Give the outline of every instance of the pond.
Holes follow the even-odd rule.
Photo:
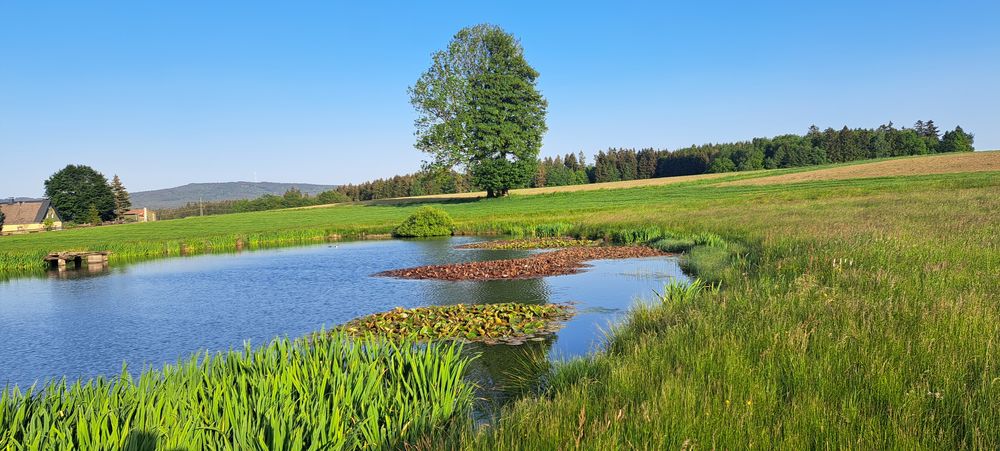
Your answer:
[[[361,241],[157,260],[127,265],[96,273],[49,273],[48,277],[12,279],[0,284],[0,388],[10,383],[26,388],[35,382],[64,377],[70,379],[119,375],[124,361],[134,373],[146,366],[159,366],[185,359],[198,350],[217,351],[241,347],[245,341],[260,345],[278,336],[299,337],[324,327],[330,328],[356,317],[397,307],[516,301],[530,303],[578,301],[578,313],[556,336],[532,346],[551,357],[566,358],[592,352],[609,326],[639,298],[647,298],[671,279],[687,280],[674,257],[595,261],[583,273],[527,280],[450,282],[423,280],[402,280],[371,276],[380,271],[406,267],[526,256],[532,251],[459,250],[453,247],[483,238],[459,237],[445,239]],[[521,351],[499,345],[486,348],[478,366],[488,372]]]

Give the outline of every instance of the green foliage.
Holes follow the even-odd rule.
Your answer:
[[[665,231],[661,228],[656,226],[646,226],[642,227],[630,227],[612,230],[607,233],[608,241],[616,244],[627,245],[651,243],[665,235]]]
[[[105,177],[101,174],[88,166],[80,165],[69,165],[55,173],[44,183],[46,196],[51,200],[51,204],[64,220],[68,221],[98,223],[102,220],[110,220],[114,218],[115,202],[115,196]],[[95,222],[89,214],[90,206],[95,208],[100,219]]]
[[[662,238],[651,243],[650,246],[665,252],[677,253],[689,251],[695,244],[694,240],[689,238]]]
[[[725,278],[726,274],[730,267],[731,255],[730,251],[723,247],[707,245],[696,245],[690,249],[681,259],[681,266],[688,274],[695,274],[704,280],[708,281],[717,282]]]
[[[87,211],[82,219],[83,222],[92,225],[101,225],[102,219],[98,210],[95,205],[91,204],[88,208]]]
[[[940,144],[939,149],[940,152],[970,152],[974,150],[973,144],[974,138],[972,134],[966,133],[959,125],[952,131],[945,132]]]
[[[410,339],[421,340],[454,339],[477,342],[519,344],[526,340],[558,330],[560,322],[572,316],[574,309],[570,304],[547,304],[500,303],[490,304],[437,306],[409,309],[397,308],[388,312],[375,314],[352,320],[339,329],[354,335],[373,334],[393,339]]]
[[[3,212],[1,210],[0,213],[0,229],[2,229],[5,220],[5,216]]]
[[[393,235],[399,237],[420,237],[451,236],[454,230],[454,222],[450,215],[445,211],[439,208],[431,207],[421,207],[393,230]]]
[[[484,24],[462,29],[454,37],[446,50],[435,53],[432,58],[432,65],[410,89],[411,103],[420,115],[416,122],[418,138],[416,148],[433,155],[437,166],[450,168],[459,164],[467,167],[476,185],[486,190],[490,197],[506,195],[509,189],[527,185],[535,171],[542,136],[546,130],[545,119],[546,102],[534,85],[539,74],[525,61],[522,48],[515,38],[498,27]]]
[[[662,293],[655,293],[662,303],[679,304],[688,304],[693,303],[708,286],[700,279],[696,279],[689,283],[672,280],[664,286]]]
[[[504,408],[495,423],[461,437],[462,449],[614,449],[741,448],[796,449],[817,448],[996,449],[1000,443],[1000,415],[995,408],[1000,391],[997,340],[1000,330],[996,290],[1000,260],[995,249],[998,181],[996,173],[808,183],[798,188],[787,184],[766,192],[753,190],[688,201],[694,190],[668,190],[673,202],[654,213],[613,213],[639,222],[650,221],[714,231],[750,243],[745,250],[732,245],[696,247],[690,254],[697,272],[722,275],[721,290],[707,288],[689,296],[679,284],[658,302],[636,306],[620,326],[612,328],[603,352],[557,364],[543,378],[551,383],[543,394],[518,400]]]
[[[471,187],[467,176],[452,170],[443,170],[433,168],[410,174],[366,182],[356,185],[351,184],[339,186],[335,191],[345,195],[352,201],[363,201],[410,196],[461,193],[470,191]]]
[[[536,178],[532,185],[534,187],[548,187],[575,185],[590,183],[587,173],[585,165],[578,163],[578,159],[574,154],[570,153],[564,157],[560,156],[554,158],[547,157],[539,162]]]
[[[320,333],[307,341],[280,339],[260,348],[216,354],[198,354],[185,361],[158,371],[148,370],[135,378],[124,368],[118,379],[98,379],[77,383],[53,382],[38,391],[3,390],[0,400],[0,449],[344,449],[401,448],[433,430],[466,416],[471,406],[472,388],[462,379],[468,362],[457,345],[398,343],[367,337],[354,339],[340,333]]]
[[[125,212],[131,208],[131,202],[129,194],[117,174],[112,177],[111,188],[114,198],[114,211],[115,219],[120,220],[124,217]]]

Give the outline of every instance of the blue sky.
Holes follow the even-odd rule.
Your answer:
[[[976,149],[1000,149],[1000,6],[990,2],[832,2],[822,5],[811,2],[560,3],[540,2],[443,3],[225,2],[46,2],[0,1],[0,166],[0,196],[38,196],[46,177],[68,163],[89,164],[108,176],[118,173],[131,191],[154,189],[194,182],[254,180],[338,184],[415,171],[425,156],[412,148],[414,114],[405,91],[429,64],[429,56],[462,27],[484,22],[498,24],[521,39],[529,61],[541,74],[538,84],[550,105],[542,155],[581,151],[590,154],[610,146],[675,148],[692,144],[804,132],[809,125],[871,127],[889,121],[908,126],[918,119],[933,119],[944,129],[959,124],[976,135]]]

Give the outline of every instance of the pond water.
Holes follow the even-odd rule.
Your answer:
[[[687,280],[673,257],[596,261],[583,273],[529,280],[448,282],[371,277],[376,272],[403,267],[528,256],[529,251],[457,250],[454,246],[482,239],[468,237],[442,239],[350,242],[158,260],[117,267],[98,273],[68,272],[73,278],[50,273],[48,277],[13,279],[0,283],[0,388],[10,383],[25,388],[36,382],[65,376],[70,379],[118,375],[125,361],[131,370],[177,362],[200,350],[216,351],[242,347],[245,340],[260,345],[277,336],[297,337],[365,315],[397,307],[516,301],[530,303],[578,301],[578,314],[552,338],[531,345],[532,350],[561,359],[591,352],[598,345],[605,330],[639,298],[647,298],[671,279]],[[491,368],[504,368],[522,349],[499,345],[486,347],[478,365],[491,379],[501,378]]]

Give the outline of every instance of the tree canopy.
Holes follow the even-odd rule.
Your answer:
[[[545,119],[547,103],[535,86],[538,73],[525,60],[522,47],[516,39],[497,26],[482,24],[460,30],[445,49],[434,54],[431,66],[410,89],[411,103],[419,113],[416,122],[417,148],[434,156],[433,165],[448,168],[464,166],[472,177],[474,184],[486,190],[490,197],[504,196],[511,188],[528,185],[535,173],[542,137],[546,130]]]
[[[114,218],[115,196],[105,176],[88,166],[82,165],[68,165],[54,174],[44,182],[46,196],[51,200],[52,205],[65,220],[77,222],[86,221],[92,221],[94,210],[101,220],[110,220]]]
[[[967,133],[958,125],[955,130],[946,132],[943,136],[939,146],[941,152],[966,152],[974,150],[973,146],[974,138],[972,134]]]

